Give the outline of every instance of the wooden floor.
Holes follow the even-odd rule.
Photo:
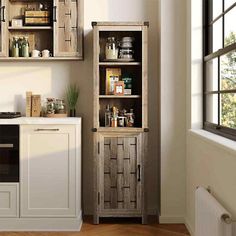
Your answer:
[[[93,225],[91,219],[90,218],[86,219],[85,218],[82,228],[80,232],[16,232],[8,232],[0,233],[0,236],[184,236],[189,235],[187,230],[184,225],[160,225],[156,223],[152,223],[148,225],[142,225],[137,221],[132,219],[122,220],[103,220],[102,224],[97,225]]]

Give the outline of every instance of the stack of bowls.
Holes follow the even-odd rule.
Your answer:
[[[133,46],[134,38],[130,37],[123,37],[120,42],[120,52],[119,57],[120,59],[129,60],[133,60],[134,54]]]

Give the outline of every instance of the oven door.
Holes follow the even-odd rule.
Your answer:
[[[15,125],[1,125],[0,128],[0,182],[19,182],[19,126]]]

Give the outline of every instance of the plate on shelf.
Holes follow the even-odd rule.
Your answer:
[[[120,59],[105,59],[100,62],[133,62],[136,60],[134,59],[122,59],[118,58]]]

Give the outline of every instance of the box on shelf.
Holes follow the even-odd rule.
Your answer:
[[[49,25],[50,23],[50,12],[48,11],[25,11],[25,25]]]
[[[22,27],[23,25],[23,20],[21,19],[12,19],[11,22],[11,26],[14,27]]]
[[[115,82],[118,82],[120,80],[121,74],[121,68],[106,68],[106,95],[112,95],[114,94]]]

